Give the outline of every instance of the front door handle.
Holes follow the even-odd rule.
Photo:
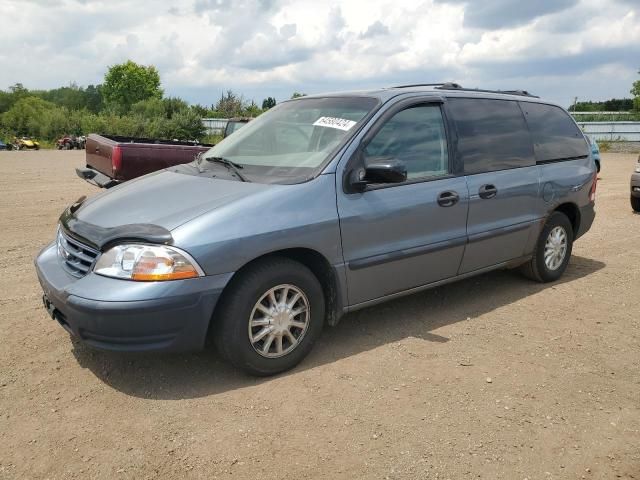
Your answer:
[[[482,186],[479,188],[479,194],[480,198],[484,199],[488,199],[492,198],[496,196],[498,192],[497,188],[493,185],[491,184],[487,184]]]
[[[459,200],[459,196],[457,192],[453,191],[446,191],[440,193],[437,200],[439,205],[443,207],[450,207],[456,204]]]

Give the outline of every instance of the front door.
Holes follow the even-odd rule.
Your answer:
[[[363,140],[357,161],[365,164],[389,158],[402,162],[407,168],[408,179],[404,183],[371,185],[362,193],[346,193],[338,181],[338,211],[340,219],[343,252],[347,273],[349,304],[355,305],[443,279],[455,276],[460,264],[466,241],[466,224],[468,204],[468,192],[464,177],[454,177],[452,173],[445,124],[440,103],[421,103],[417,102],[402,106],[381,118]]]

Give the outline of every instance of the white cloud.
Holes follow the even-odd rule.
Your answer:
[[[146,1],[39,1],[5,0],[2,7],[6,19],[0,32],[0,89],[20,81],[30,88],[50,88],[74,81],[82,85],[100,83],[108,66],[128,59],[158,66],[166,93],[184,95],[188,100],[212,103],[222,89],[231,88],[259,100],[269,95],[285,98],[294,90],[313,92],[426,81],[454,80],[467,85],[500,88],[525,88],[563,102],[574,95],[596,99],[625,96],[640,64],[637,46],[640,42],[640,9],[631,1],[582,0],[542,1],[527,9],[518,8],[519,0],[487,0],[484,13],[476,3],[463,0],[409,0],[401,2],[382,0],[324,0],[200,0],[177,4],[170,0]]]

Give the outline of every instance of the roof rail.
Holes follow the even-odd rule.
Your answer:
[[[449,90],[454,90],[469,91],[483,93],[491,93],[513,95],[524,96],[536,98],[540,97],[531,94],[525,90],[495,90],[472,88],[465,88],[458,84],[454,83],[446,83],[441,85],[434,87],[438,89]]]
[[[443,82],[441,83],[422,83],[401,85],[390,87],[391,88],[400,88],[423,87],[432,87],[443,90],[454,90],[475,92],[484,93],[491,93],[513,95],[524,96],[536,98],[540,98],[524,90],[495,90],[472,88],[463,88],[460,84],[453,82]]]
[[[447,82],[441,82],[439,83],[424,83],[410,84],[400,85],[389,87],[390,88],[400,88],[419,87],[424,87],[422,86],[431,87],[435,87],[440,86],[447,85]]]

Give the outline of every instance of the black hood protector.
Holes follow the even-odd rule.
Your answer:
[[[169,230],[161,226],[150,224],[130,224],[109,228],[102,227],[86,222],[77,219],[75,212],[80,208],[86,197],[82,197],[64,211],[60,218],[60,223],[65,232],[79,241],[88,245],[101,251],[107,246],[116,242],[121,243],[125,241],[141,241],[154,244],[169,244],[173,243],[173,238]]]

